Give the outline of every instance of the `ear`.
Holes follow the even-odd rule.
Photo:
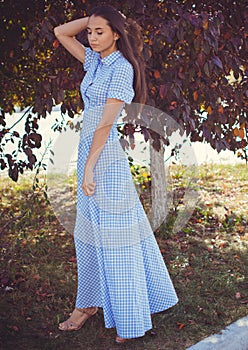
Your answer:
[[[115,33],[114,34],[114,40],[116,40],[116,41],[120,38],[119,34]]]

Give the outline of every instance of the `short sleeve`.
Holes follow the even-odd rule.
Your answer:
[[[129,104],[131,103],[135,95],[133,87],[133,82],[134,74],[132,65],[128,62],[128,63],[124,62],[124,64],[116,66],[114,71],[108,91],[107,96],[107,98],[113,98],[118,99],[125,102]]]
[[[88,71],[93,61],[95,54],[96,53],[89,48],[90,47],[86,47],[85,50],[85,57],[83,67],[84,71]]]

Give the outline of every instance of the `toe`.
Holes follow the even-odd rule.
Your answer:
[[[66,328],[64,323],[60,323],[58,327],[60,330],[65,330]]]

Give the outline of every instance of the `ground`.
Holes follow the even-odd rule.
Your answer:
[[[6,178],[1,178],[0,190],[2,201],[0,205],[1,261],[0,289],[1,293],[0,339],[1,349],[35,350],[104,349],[113,350],[117,349],[182,350],[211,334],[219,331],[232,322],[247,314],[248,292],[248,256],[247,252],[248,244],[248,168],[244,165],[229,166],[213,165],[201,165],[197,171],[197,189],[199,197],[188,223],[177,232],[173,232],[173,224],[179,210],[183,210],[180,193],[185,189],[184,170],[175,166],[171,172],[171,190],[174,195],[167,221],[156,232],[156,237],[179,297],[179,303],[174,307],[153,317],[153,332],[142,338],[120,345],[114,343],[115,329],[104,329],[103,316],[101,311],[95,316],[79,331],[71,333],[60,332],[57,328],[58,322],[65,320],[74,307],[76,288],[76,262],[72,236],[61,226],[44,195],[36,186],[33,192],[30,178],[24,178],[17,184]]]

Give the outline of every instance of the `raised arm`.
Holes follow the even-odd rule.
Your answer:
[[[85,48],[75,37],[78,33],[87,28],[88,21],[89,17],[84,17],[61,25],[54,28],[54,33],[56,37],[63,46],[77,59],[81,62],[84,63],[85,55]]]

